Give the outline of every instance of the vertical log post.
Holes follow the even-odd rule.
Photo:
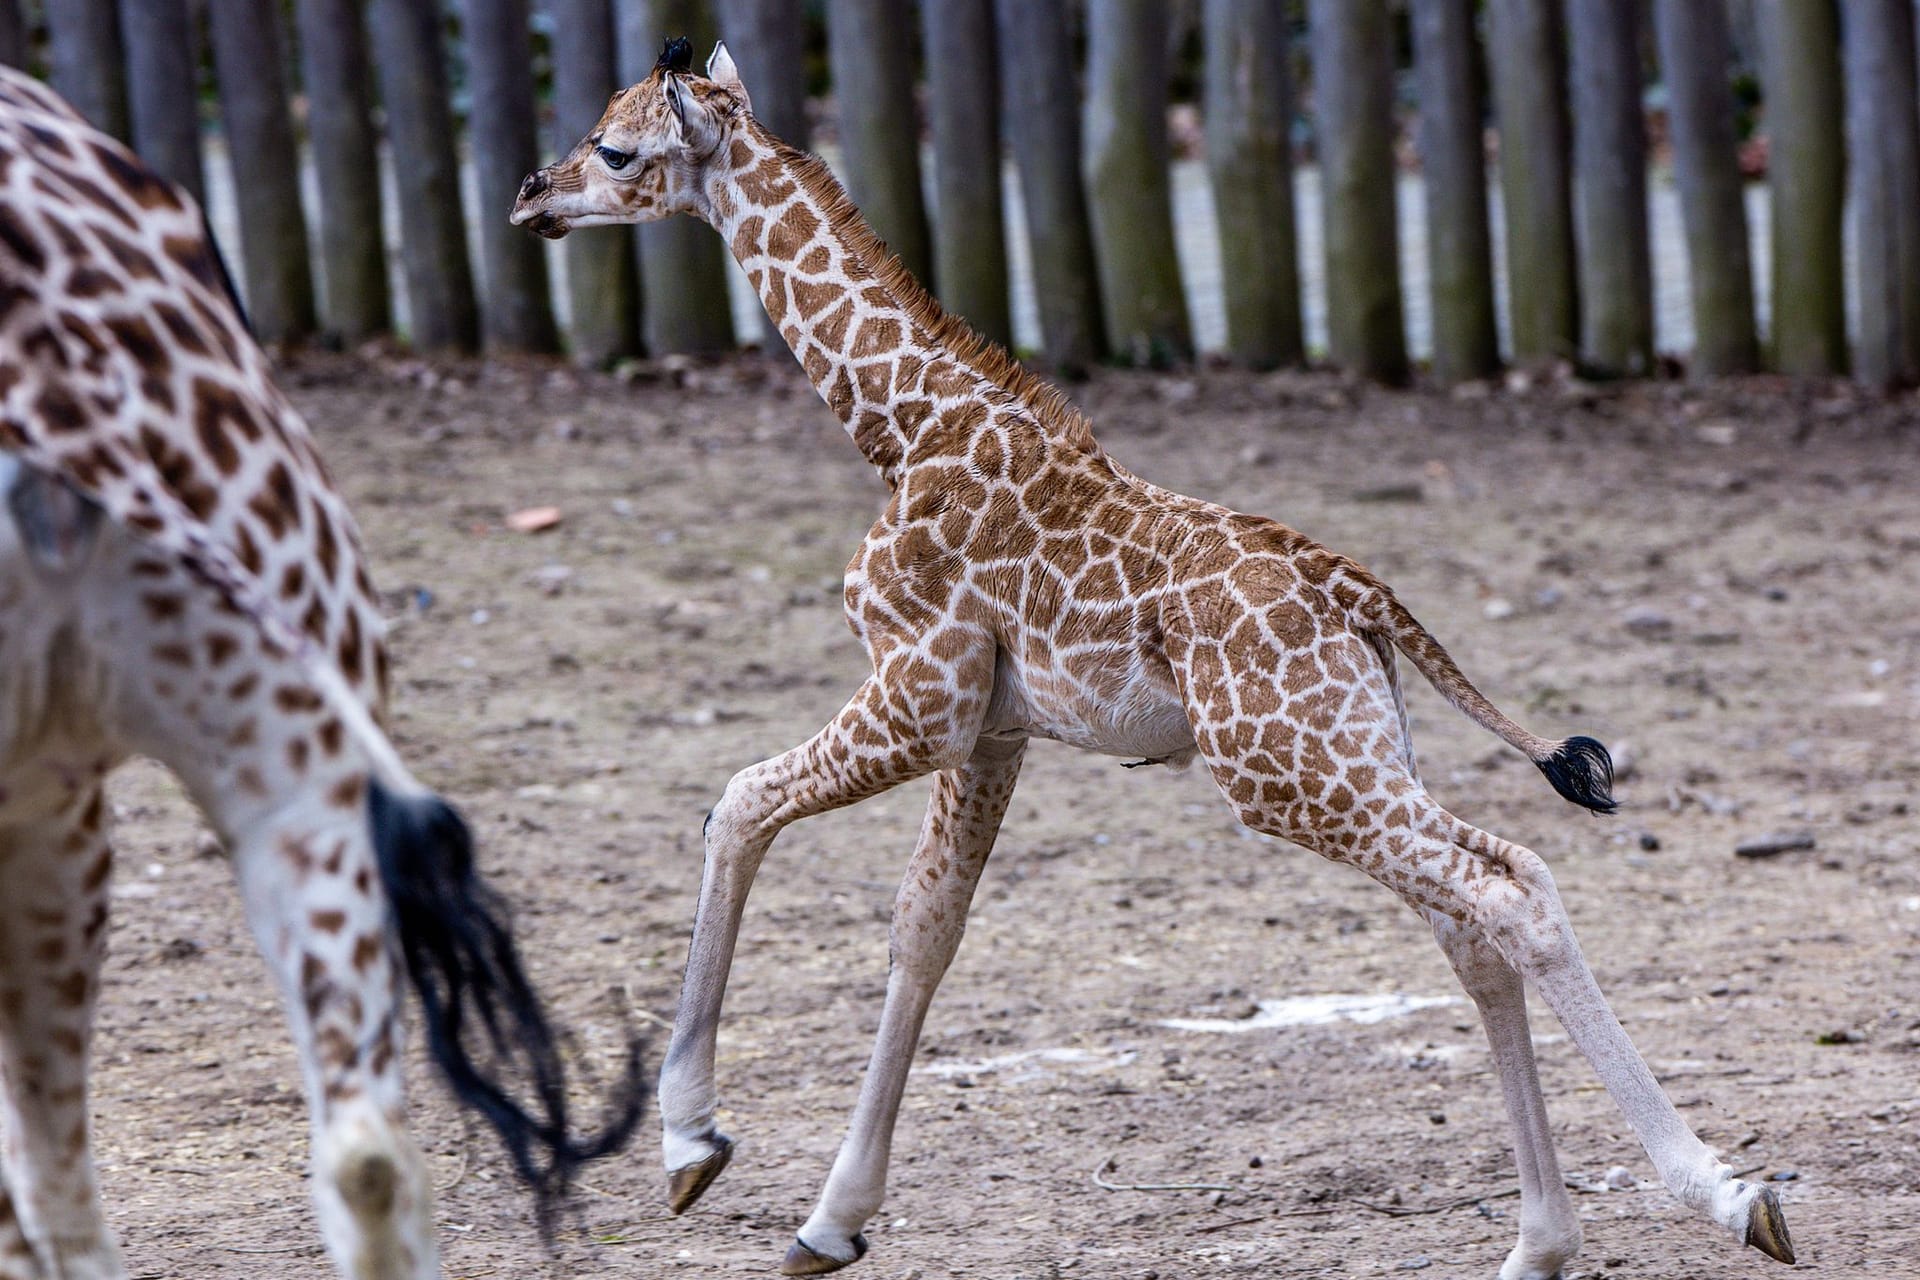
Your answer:
[[[1662,67],[1668,89],[1670,125],[1689,258],[1689,291],[1694,307],[1696,340],[1690,369],[1707,377],[1754,371],[1758,366],[1750,260],[1729,72],[1731,50],[1725,6],[1696,0],[1656,0],[1655,16]]]
[[[204,204],[205,186],[201,152],[197,67],[197,43],[188,0],[120,0],[120,19],[126,46],[126,75],[134,150],[158,173],[179,185]]]
[[[1572,358],[1577,352],[1578,309],[1570,196],[1569,128],[1565,94],[1565,47],[1558,0],[1488,0],[1490,72],[1499,131],[1501,188],[1506,239],[1507,283],[1514,359],[1521,364]]]
[[[692,217],[678,216],[638,227],[645,342],[651,356],[673,353],[711,355],[732,350],[735,344],[726,274],[727,250],[723,241],[709,228]],[[618,7],[617,57],[622,81],[635,84],[651,73],[666,39],[684,35],[694,43],[696,72],[702,70],[715,41],[707,6],[699,0],[642,0]]]
[[[755,118],[779,138],[797,148],[806,149],[809,139],[806,105],[804,19],[800,0],[719,0],[721,32],[751,98]],[[769,317],[762,316],[761,345],[770,356],[785,358],[789,350]]]
[[[986,337],[1010,348],[1011,333],[998,119],[999,78],[996,63],[992,0],[922,0],[921,9],[929,91],[935,171],[934,270],[942,303]]]
[[[1414,0],[1411,14],[1416,53],[1420,122],[1419,144],[1425,182],[1433,336],[1433,371],[1446,384],[1488,377],[1497,371],[1500,363],[1495,307],[1483,123],[1483,95],[1475,69],[1474,0]]]
[[[1229,353],[1235,364],[1260,369],[1301,362],[1304,353],[1294,212],[1290,127],[1294,107],[1286,10],[1283,0],[1206,0],[1204,15],[1204,124],[1209,175],[1217,213]]]
[[[478,319],[460,199],[457,140],[450,107],[441,44],[438,0],[371,0],[370,21],[390,146],[397,160],[396,175],[412,343],[420,348],[474,350],[478,339]]]
[[[1913,6],[1906,0],[1855,0],[1845,8],[1845,46],[1850,140],[1853,158],[1851,191],[1856,227],[1860,330],[1854,368],[1859,381],[1877,387],[1904,386],[1920,379],[1920,137],[1916,137]]]
[[[1768,174],[1771,193],[1771,348],[1773,368],[1786,374],[1824,377],[1845,372],[1848,366],[1842,239],[1845,170],[1844,101],[1839,62],[1839,23],[1835,0],[1776,0],[1760,30],[1769,154]]]
[[[1106,354],[1091,233],[1080,169],[1079,99],[1066,0],[1023,0],[996,4],[1006,141],[1017,163],[1045,359],[1055,372],[1079,377]]]
[[[918,157],[918,125],[913,91],[914,18],[910,0],[826,0],[829,55],[835,99],[838,105],[846,184],[850,197],[911,273],[929,288],[935,287]]]
[[[1108,342],[1115,354],[1137,365],[1161,366],[1192,359],[1192,344],[1173,230],[1166,121],[1170,35],[1168,10],[1161,0],[1107,0],[1089,8],[1088,75],[1085,162]]]
[[[299,194],[299,157],[286,94],[276,6],[248,0],[210,0],[209,17],[223,125],[231,158],[240,220],[241,259],[248,311],[254,330],[266,342],[286,342],[306,337],[315,330],[315,307],[305,221]]]
[[[296,9],[303,79],[306,87],[308,132],[317,177],[324,329],[332,341],[352,345],[391,328],[391,315],[376,131],[371,117],[370,78],[361,0],[297,0]]]
[[[53,0],[45,6],[51,86],[91,123],[122,140],[130,139],[128,106],[123,75],[123,49],[115,0]]]
[[[1569,0],[1569,16],[1579,248],[1579,289],[1582,312],[1581,360],[1590,373],[1612,377],[1643,377],[1653,370],[1653,310],[1646,167],[1646,134],[1642,115],[1639,0]]]
[[[557,349],[558,337],[550,305],[544,243],[508,222],[507,213],[524,178],[538,163],[528,0],[462,0],[471,106],[466,135],[476,171],[483,285],[482,330],[487,348],[545,352]]]
[[[1330,350],[1334,360],[1372,379],[1394,385],[1407,382],[1409,371],[1400,299],[1393,155],[1392,84],[1392,23],[1386,0],[1313,0],[1310,9],[1326,244]]]
[[[569,312],[568,346],[576,364],[600,366],[638,351],[640,293],[634,237],[611,229],[592,229],[568,236],[563,244]],[[550,20],[554,91],[553,151],[559,156],[569,153],[600,119],[610,95],[620,86],[616,76],[614,28],[609,0],[545,0]]]

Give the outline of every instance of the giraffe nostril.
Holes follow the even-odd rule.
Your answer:
[[[530,173],[524,181],[519,193],[519,199],[523,201],[534,198],[548,189],[551,184],[547,171],[542,169]]]

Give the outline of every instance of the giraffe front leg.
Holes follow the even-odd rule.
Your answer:
[[[1477,1006],[1488,1040],[1514,1133],[1514,1148],[1522,1195],[1519,1240],[1500,1270],[1500,1280],[1553,1280],[1580,1249],[1583,1231],[1564,1183],[1552,1140],[1532,1047],[1524,984],[1520,974],[1495,950],[1449,917],[1429,914],[1435,934],[1462,985]]]
[[[105,1220],[90,1152],[87,1089],[91,1020],[105,948],[111,851],[103,826],[102,796],[97,784],[70,789],[50,817],[0,831],[0,1081],[4,1081],[0,1130],[0,1275],[86,1280],[117,1280],[126,1272]]]
[[[706,822],[706,862],[679,1006],[658,1089],[670,1209],[677,1215],[694,1204],[731,1159],[732,1142],[716,1128],[715,1061],[718,1022],[748,892],[768,847],[781,829],[799,819],[848,805],[930,772],[964,761],[972,751],[991,678],[990,647],[947,689],[888,685],[885,666],[866,682],[835,719],[805,744],[735,775]]]
[[[300,800],[264,816],[233,840],[236,868],[251,926],[282,992],[304,1078],[312,1127],[312,1192],[323,1239],[340,1272],[353,1280],[432,1280],[439,1275],[431,1218],[431,1186],[423,1159],[406,1130],[396,975],[387,941],[387,916],[357,789],[350,807]]]
[[[889,982],[879,1030],[854,1115],[819,1201],[783,1261],[782,1272],[791,1275],[821,1274],[860,1259],[867,1247],[860,1230],[879,1207],[884,1194],[892,1134],[906,1081],[928,1007],[961,942],[970,904],[1012,794],[1024,754],[1026,741],[982,739],[968,763],[937,776],[916,850],[897,893],[891,930]]]

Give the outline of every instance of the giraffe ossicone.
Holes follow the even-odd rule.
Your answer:
[[[846,616],[872,658],[872,674],[830,724],[805,744],[735,774],[708,820],[702,886],[678,1015],[658,1090],[672,1209],[689,1208],[733,1154],[716,1127],[715,1035],[746,896],[767,848],[783,826],[934,773],[933,795],[893,910],[892,965],[876,1043],[849,1128],[819,1200],[782,1265],[789,1275],[829,1271],[858,1259],[883,1194],[892,1132],[926,1008],[959,943],[967,911],[1032,737],[1146,761],[1203,761],[1242,823],[1365,871],[1424,915],[1483,1018],[1511,1118],[1522,1194],[1519,1240],[1501,1267],[1502,1280],[1547,1280],[1577,1252],[1582,1232],[1554,1153],[1528,1027],[1524,982],[1545,998],[1628,1118],[1666,1185],[1686,1204],[1777,1260],[1793,1259],[1776,1192],[1735,1177],[1685,1124],[1606,1003],[1583,957],[1543,859],[1447,813],[1419,782],[1395,663],[1401,653],[1460,711],[1528,756],[1565,798],[1599,812],[1613,809],[1609,757],[1593,739],[1545,740],[1494,708],[1377,577],[1286,526],[1152,486],[1112,461],[1067,399],[944,312],[891,255],[820,161],[786,146],[755,121],[738,72],[722,45],[702,78],[668,64],[614,97],[597,126],[566,156],[528,178],[511,218],[543,235],[689,213],[720,232],[818,392],[891,487],[891,499],[846,571]]]
[[[312,1126],[312,1188],[322,1235],[340,1273],[355,1280],[431,1280],[439,1275],[427,1164],[405,1130],[399,987],[410,982],[423,1002],[429,1047],[461,1103],[482,1110],[547,1206],[583,1160],[619,1144],[637,1124],[643,1091],[634,1059],[606,1130],[588,1139],[570,1134],[556,1034],[522,972],[503,907],[476,873],[460,815],[409,775],[382,727],[387,680],[384,625],[354,523],[241,317],[195,206],[38,82],[0,69],[0,826],[0,1280],[124,1280],[126,1269],[105,1217],[90,1151],[86,1082],[92,1015],[104,959],[111,864],[103,786],[111,768],[136,753],[171,767],[230,850],[251,926],[283,996],[302,1070]]]

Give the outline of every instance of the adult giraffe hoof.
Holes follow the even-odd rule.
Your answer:
[[[854,1251],[852,1258],[839,1259],[816,1252],[797,1237],[783,1259],[780,1268],[782,1274],[790,1276],[818,1275],[832,1272],[858,1261],[867,1253],[868,1243],[864,1235],[855,1234],[851,1241]]]
[[[668,1202],[670,1210],[674,1215],[682,1214],[696,1203],[729,1163],[734,1149],[732,1140],[722,1135],[716,1135],[717,1149],[704,1159],[694,1164],[668,1172]]]
[[[1791,1265],[1795,1258],[1781,1204],[1775,1191],[1771,1187],[1762,1186],[1751,1207],[1744,1243],[1757,1249],[1777,1261]]]

